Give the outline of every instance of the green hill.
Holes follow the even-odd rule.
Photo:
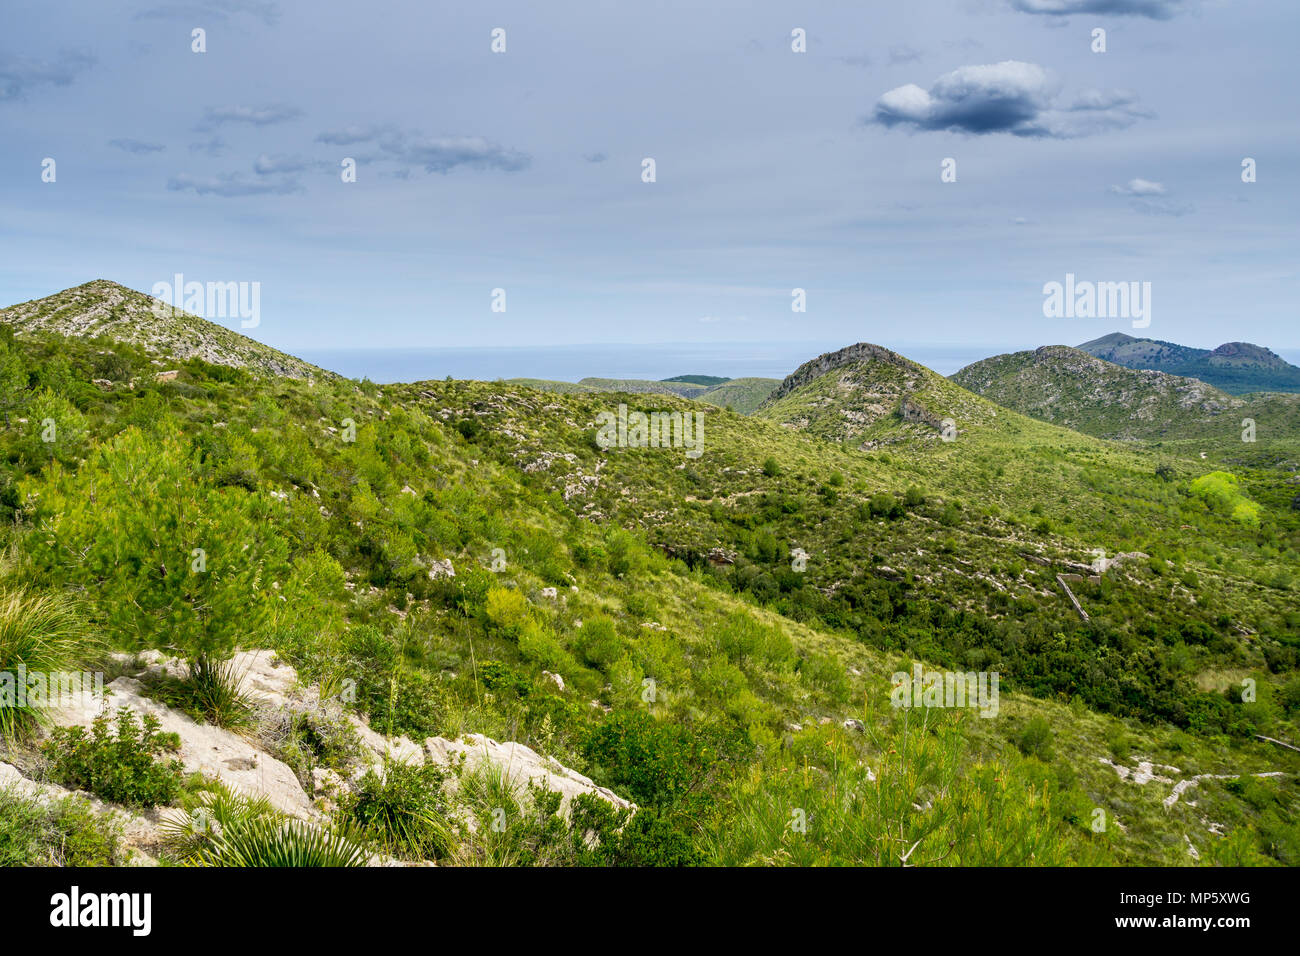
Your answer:
[[[1285,446],[1284,460],[1300,449],[1300,396],[1277,393],[1234,396],[1198,380],[1155,371],[1131,369],[1098,359],[1080,350],[1062,346],[1047,346],[1036,350],[999,355],[968,366],[950,377],[955,383],[1002,406],[1033,417],[1102,438],[1186,443],[1189,455],[1209,451],[1239,456]],[[1255,422],[1255,448],[1241,441],[1246,420]]]
[[[329,372],[202,318],[169,308],[164,318],[154,312],[156,299],[106,280],[96,280],[60,293],[0,310],[0,322],[20,334],[47,332],[65,336],[87,338],[100,336],[137,345],[166,364],[197,358],[209,363],[245,369],[257,373],[309,379],[332,377]]]
[[[1080,350],[1107,361],[1130,368],[1161,371],[1174,375],[1199,379],[1232,394],[1269,391],[1300,392],[1300,370],[1266,348],[1248,343],[1236,342],[1226,343],[1212,350],[1192,348],[1158,340],[1133,337],[1123,333],[1113,333],[1077,346]]]
[[[749,414],[756,410],[779,384],[777,379],[754,377],[748,377],[731,380],[725,380],[692,397],[698,400],[723,407],[728,407],[741,414]]]
[[[558,393],[505,382],[435,381],[390,385],[250,374],[196,358],[161,382],[141,347],[34,331],[0,343],[0,397],[11,416],[1,435],[0,527],[10,558],[0,569],[0,588],[65,600],[88,634],[75,663],[102,661],[104,652],[155,649],[222,662],[234,646],[269,647],[383,733],[422,738],[476,733],[534,748],[638,803],[637,815],[590,862],[636,865],[898,865],[901,839],[924,861],[945,865],[1154,864],[1209,864],[1300,864],[1300,755],[1256,739],[1300,737],[1297,488],[1286,471],[1244,463],[1229,469],[1146,443],[1114,443],[1016,414],[884,348],[861,344],[806,362],[750,417],[680,396],[632,391]],[[996,713],[927,703],[894,706],[916,665],[929,672],[1000,675]],[[702,450],[598,441],[602,420],[620,410],[691,414]],[[538,844],[570,826],[560,818],[467,836],[443,819],[440,840],[496,840],[493,859],[546,862]],[[301,759],[346,761],[327,732],[256,724],[247,731],[292,744]],[[229,719],[194,673],[153,690],[213,721]],[[35,742],[7,741],[5,761],[36,766]],[[153,334],[170,342],[199,320],[187,316]],[[107,366],[135,388],[94,385]],[[806,833],[789,828],[791,807],[809,811]],[[1133,771],[1159,763],[1159,777],[1135,783]]]

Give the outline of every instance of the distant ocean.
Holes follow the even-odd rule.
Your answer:
[[[484,380],[534,378],[574,382],[586,377],[660,380],[688,373],[732,378],[751,377],[783,378],[805,361],[846,345],[842,341],[834,343],[712,343],[669,345],[580,345],[564,346],[323,350],[311,349],[291,350],[303,359],[352,379],[364,377],[381,384],[446,378]],[[898,343],[887,346],[945,376],[975,361],[1031,346],[934,345]]]

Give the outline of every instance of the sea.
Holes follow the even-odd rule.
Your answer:
[[[530,378],[574,382],[586,377],[658,380],[689,374],[734,378],[751,377],[784,378],[805,361],[846,345],[841,342],[629,344],[383,349],[294,349],[294,354],[314,364],[350,378],[367,378],[379,384],[451,378],[490,381],[501,379]],[[1034,347],[1029,345],[941,345],[899,342],[886,346],[942,375],[950,375],[969,364],[994,355]]]

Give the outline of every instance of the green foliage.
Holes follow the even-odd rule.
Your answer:
[[[1034,717],[1028,723],[1018,737],[1017,745],[1021,752],[1027,756],[1033,756],[1045,761],[1052,760],[1052,734],[1051,727],[1043,717]]]
[[[446,772],[432,764],[417,765],[391,761],[380,770],[370,769],[357,783],[356,789],[343,797],[339,803],[338,818],[342,824],[355,828],[358,835],[383,852],[406,859],[437,859],[447,856],[451,849],[453,828],[448,813],[448,803],[442,789]]]
[[[121,829],[110,815],[95,813],[84,800],[74,797],[51,801],[25,796],[14,789],[0,789],[0,867],[34,866],[89,867],[124,865],[127,856],[121,847]]]
[[[320,867],[349,868],[367,866],[368,857],[363,847],[343,834],[322,829],[300,820],[282,820],[271,817],[259,817],[244,825],[226,830],[198,855],[198,862],[205,866],[224,867]]]
[[[180,760],[156,758],[177,746],[176,736],[160,733],[158,719],[149,713],[140,719],[130,707],[120,707],[114,727],[110,727],[108,713],[102,713],[93,720],[89,733],[81,726],[55,728],[43,750],[50,763],[50,775],[58,782],[72,789],[85,790],[110,801],[136,806],[149,807],[172,802],[181,790],[182,766]]]
[[[1258,528],[1260,523],[1260,510],[1258,505],[1246,498],[1240,487],[1240,479],[1228,472],[1216,471],[1202,476],[1191,483],[1191,493],[1206,502],[1211,509],[1229,516],[1235,521],[1249,527]]]
[[[37,595],[18,589],[0,594],[0,737],[10,741],[29,736],[45,716],[45,710],[28,699],[20,708],[16,684],[20,673],[44,675],[48,686],[53,675],[72,672],[95,648],[87,636],[84,624],[74,606],[64,597],[52,594]]]
[[[204,478],[196,460],[175,432],[152,438],[136,428],[129,428],[95,450],[88,465],[74,474],[56,467],[26,489],[37,501],[33,519],[39,532],[31,539],[31,562],[55,582],[85,587],[112,639],[126,646],[150,646],[164,634],[167,648],[195,662],[224,660],[240,640],[252,643],[266,617],[268,575],[286,571],[286,542],[269,519],[269,501],[237,488],[218,488]]]

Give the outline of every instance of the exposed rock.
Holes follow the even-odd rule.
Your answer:
[[[441,578],[455,578],[455,573],[454,568],[450,559],[445,559],[440,561],[436,560],[432,562],[428,573],[428,577],[435,580]]]
[[[126,676],[115,680],[106,687],[106,706],[112,710],[125,706],[141,714],[151,714],[157,718],[162,732],[177,733],[182,745],[177,755],[187,772],[204,774],[220,780],[232,789],[251,795],[265,796],[274,807],[291,816],[309,820],[314,814],[311,803],[293,772],[287,765],[255,748],[250,742],[222,728],[207,724],[199,724],[189,717],[145,696],[140,681]],[[53,711],[55,723],[65,726],[89,726],[93,719],[82,707]]]
[[[470,734],[459,740],[434,737],[425,740],[425,750],[431,762],[447,766],[463,759],[467,770],[471,771],[487,762],[504,770],[515,787],[520,791],[525,790],[529,781],[562,795],[561,808],[566,814],[572,798],[582,794],[594,794],[620,808],[635,809],[635,805],[607,789],[596,785],[587,777],[548,758],[544,758],[523,744],[511,742],[500,743],[480,734]]]

